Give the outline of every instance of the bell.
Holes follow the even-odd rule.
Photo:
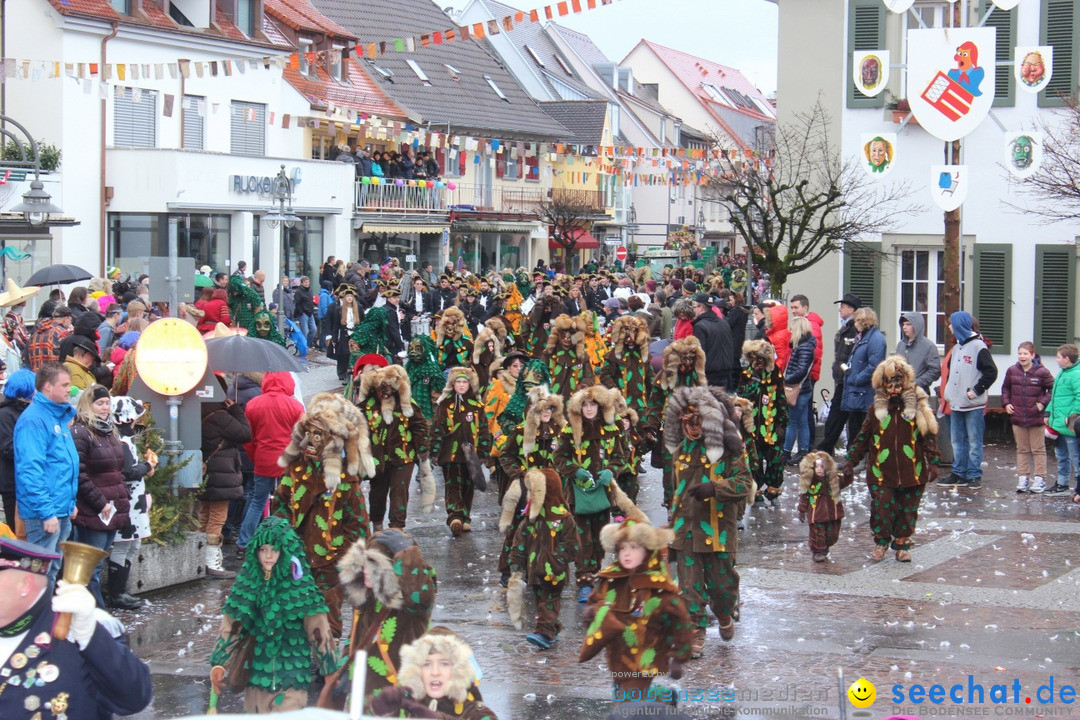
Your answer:
[[[81,543],[68,541],[60,543],[63,559],[63,580],[68,583],[87,586],[92,578],[94,569],[108,554],[104,551],[96,547]],[[53,628],[53,638],[59,640],[66,639],[70,625],[71,613],[60,613]]]

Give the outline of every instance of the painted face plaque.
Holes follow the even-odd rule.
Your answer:
[[[1019,179],[1031,177],[1040,169],[1043,159],[1043,137],[1041,133],[1034,131],[1018,131],[1007,133],[1004,138],[1004,156],[1003,161],[1010,174]]]
[[[959,165],[936,165],[930,167],[930,190],[935,204],[943,210],[950,211],[958,209],[966,198],[970,177],[967,166]]]
[[[1017,86],[1026,92],[1033,94],[1037,93],[1044,89],[1052,78],[1053,60],[1053,46],[1019,46],[1014,49],[1014,71]]]
[[[934,28],[908,30],[908,101],[917,121],[932,136],[947,141],[963,138],[971,132],[986,118],[994,99],[996,70],[995,65],[996,37],[994,28]]]
[[[890,77],[890,55],[888,50],[872,50],[870,51],[856,51],[853,55],[853,80],[860,93],[869,97],[877,96],[885,89]]]
[[[862,154],[861,161],[866,172],[874,179],[881,179],[891,172],[895,163],[895,153],[897,137],[896,133],[883,133],[879,134],[863,134],[861,138],[862,142]]]

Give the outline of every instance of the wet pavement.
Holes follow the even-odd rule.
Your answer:
[[[811,562],[806,527],[797,521],[796,473],[789,469],[781,508],[750,508],[739,551],[743,609],[734,640],[725,644],[711,627],[703,659],[691,662],[682,681],[660,681],[685,693],[681,708],[692,717],[840,717],[837,673],[842,667],[846,685],[861,676],[876,684],[878,699],[867,717],[885,717],[900,710],[927,718],[956,709],[953,703],[892,706],[894,685],[906,696],[912,685],[959,684],[966,704],[969,681],[985,688],[985,702],[959,708],[994,715],[1054,716],[1074,707],[1059,702],[1062,683],[1077,684],[1080,668],[1080,562],[1077,558],[1080,508],[1070,502],[1071,494],[1050,496],[1016,495],[1012,448],[988,446],[983,489],[975,491],[931,486],[923,499],[912,563],[900,564],[890,554],[877,565],[866,558],[874,543],[868,527],[868,494],[861,480],[843,493],[847,513],[840,539],[826,563]],[[432,623],[450,626],[470,643],[485,674],[481,686],[486,702],[503,718],[604,718],[613,692],[601,657],[580,665],[577,658],[585,624],[571,586],[565,590],[561,618],[565,628],[555,648],[539,653],[509,623],[496,565],[501,542],[495,494],[477,493],[473,532],[452,540],[446,526],[441,497],[433,514],[420,516],[413,502],[407,527],[438,572],[439,589]],[[208,657],[216,637],[228,581],[204,581],[147,595],[146,609],[118,615],[129,625],[133,648],[150,664],[155,680],[155,702],[138,718],[169,718],[206,710]],[[659,472],[651,469],[642,479],[641,505],[655,521],[662,521]],[[991,705],[991,685],[1008,685],[1008,705]],[[1053,676],[1055,703],[1041,702],[1035,691]],[[221,712],[242,711],[240,697],[223,698]],[[1014,681],[1021,683],[1016,702],[1012,702]],[[227,553],[229,567],[239,564],[233,553]]]

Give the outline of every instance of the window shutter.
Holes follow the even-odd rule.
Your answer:
[[[198,102],[204,98],[186,95],[183,97],[182,116],[184,128],[183,132],[182,145],[183,149],[204,150],[204,117],[198,112]]]
[[[1042,0],[1040,36],[1040,44],[1054,46],[1053,75],[1045,90],[1038,94],[1038,106],[1043,107],[1063,106],[1065,102],[1063,96],[1070,96],[1075,93],[1078,83],[1078,68],[1080,61],[1080,6],[1073,0]]]
[[[114,102],[114,137],[113,146],[118,147],[129,147],[152,148],[156,146],[157,91],[142,89],[139,102],[135,102],[133,95],[133,88],[125,88],[123,97],[115,97]]]
[[[980,15],[992,10],[984,26],[996,29],[996,62],[1008,62],[1008,65],[998,65],[996,69],[995,94],[994,107],[1015,106],[1015,81],[1013,63],[1016,40],[1016,20],[1018,11],[1016,8],[1006,11],[992,5],[991,0],[980,0]]]
[[[882,242],[850,242],[845,245],[844,256],[844,292],[856,294],[861,299],[863,306],[874,308],[880,307],[881,254]]]
[[[265,156],[266,105],[262,104],[240,101],[231,101],[231,153],[240,155]]]
[[[1011,319],[1013,307],[1012,288],[1012,246],[1008,244],[975,244],[974,273],[978,280],[974,288],[974,315],[979,320],[982,333],[994,342],[995,346],[1009,351],[1012,347],[1011,330]]]
[[[847,87],[847,106],[851,108],[884,108],[884,92],[876,97],[865,97],[856,88],[852,78],[853,52],[866,50],[883,49],[885,44],[884,40],[886,8],[881,0],[849,0],[848,13],[848,34],[845,83]]]
[[[1052,245],[1036,245],[1035,322],[1034,340],[1037,351],[1045,357],[1052,356],[1060,344],[1075,342],[1074,307],[1076,292],[1076,251],[1072,246]]]

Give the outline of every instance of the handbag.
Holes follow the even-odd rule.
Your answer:
[[[243,693],[247,688],[250,676],[251,664],[254,654],[256,638],[253,634],[245,634],[238,648],[230,657],[225,666],[225,672],[226,684],[229,690],[234,693]]]
[[[784,388],[785,399],[788,406],[795,406],[801,393],[801,384],[791,385],[785,383]]]
[[[609,511],[611,503],[605,487],[598,483],[594,483],[593,487],[586,489],[579,486],[577,482],[571,481],[574,493],[574,515],[588,515]]]
[[[485,492],[487,488],[487,480],[483,472],[483,468],[474,447],[471,443],[467,443],[462,446],[462,451],[465,457],[465,462],[470,479],[477,490]]]

